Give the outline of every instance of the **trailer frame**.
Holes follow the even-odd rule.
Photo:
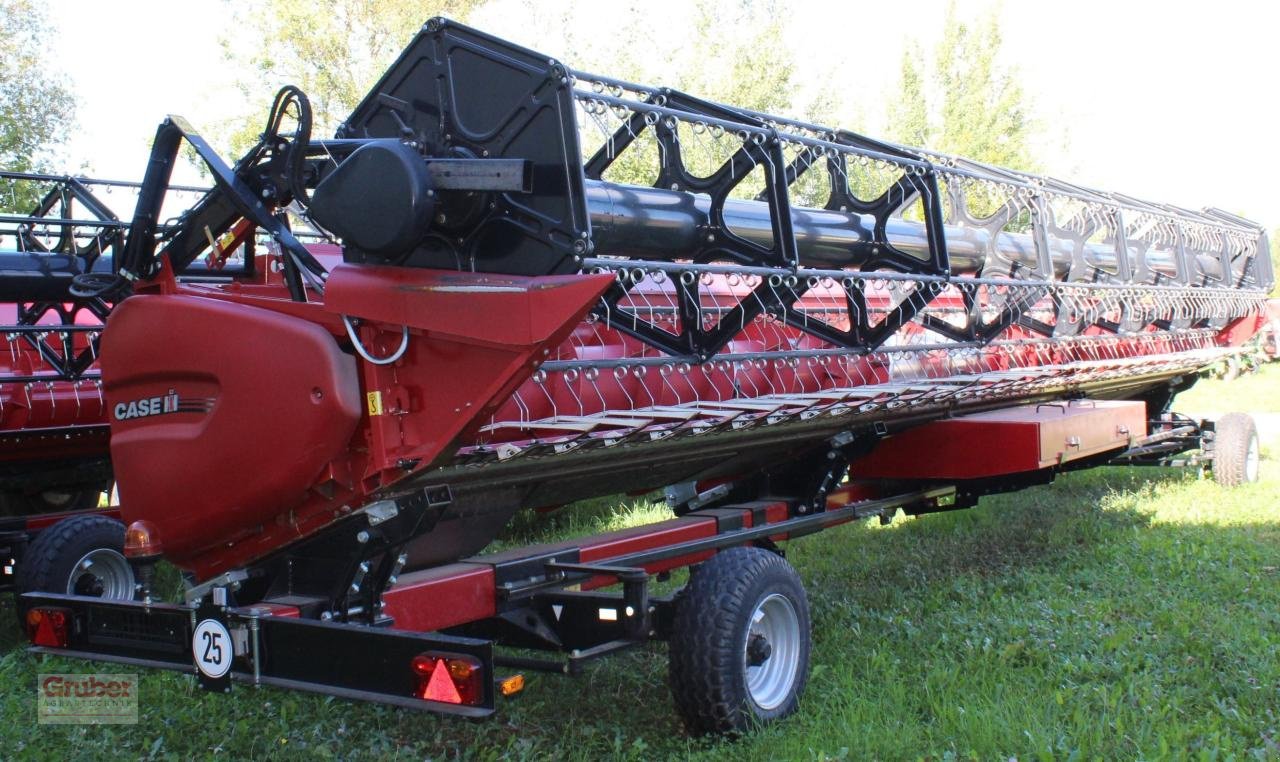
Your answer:
[[[497,710],[497,696],[517,693],[525,679],[513,669],[577,675],[585,664],[648,642],[669,640],[675,635],[683,590],[656,596],[649,585],[680,569],[696,570],[723,550],[745,547],[783,556],[779,543],[870,517],[888,524],[899,511],[911,516],[973,507],[981,496],[1051,482],[1059,472],[1112,464],[1169,465],[1175,449],[1202,448],[1180,464],[1212,467],[1211,424],[1166,414],[1149,422],[1146,433],[1131,433],[1121,424],[1107,447],[1071,448],[1069,441],[1056,462],[1011,473],[980,473],[969,479],[844,479],[862,460],[881,469],[896,456],[867,457],[894,435],[884,428],[874,430],[871,442],[852,436],[833,437],[807,496],[744,495],[739,485],[696,485],[673,494],[703,496],[703,500],[676,501],[676,516],[667,521],[545,545],[526,546],[408,573],[362,569],[356,588],[369,576],[375,592],[347,611],[328,610],[317,596],[279,595],[243,607],[233,600],[248,574],[223,575],[190,590],[187,604],[108,600],[48,593],[26,593],[19,598],[34,652],[195,673],[204,689],[229,693],[233,682],[293,689],[472,718],[487,717]],[[1121,420],[1113,406],[1064,418],[1060,405],[1030,404],[1011,416],[968,415],[897,430],[911,437],[956,431],[954,423],[972,419],[981,445],[990,451],[1025,442],[1026,426],[1049,423],[1069,437],[1098,435],[1098,420]],[[414,670],[421,660],[464,663],[483,677],[465,703],[423,698],[428,683]],[[413,503],[368,510],[344,528],[370,542],[377,527],[412,514]],[[233,660],[216,676],[201,662],[199,637],[211,631],[231,645]],[[416,506],[439,505],[449,494],[440,491]],[[561,659],[528,656],[528,650],[565,654]],[[52,617],[63,623],[54,630],[39,630]]]

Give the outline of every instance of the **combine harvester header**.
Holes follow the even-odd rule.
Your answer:
[[[1111,462],[1162,462],[1189,449],[1228,482],[1257,476],[1253,424],[1208,425],[1167,414],[1173,396],[1258,330],[1273,280],[1267,238],[1258,225],[1214,209],[1196,212],[1120,196],[585,72],[460,25],[432,19],[330,139],[312,138],[309,101],[296,87],[280,91],[258,146],[229,166],[179,117],[160,125],[133,219],[107,270],[75,275],[75,294],[113,305],[100,346],[113,464],[129,534],[125,546],[147,597],[151,564],[161,556],[194,574],[186,606],[28,593],[29,623],[36,646],[188,670],[194,662],[207,686],[222,688],[230,677],[475,715],[493,710],[495,665],[535,667],[553,663],[492,654],[495,644],[569,652],[569,665],[653,638],[672,639],[672,689],[691,729],[736,731],[792,711],[807,674],[809,622],[802,588],[773,543],[858,518],[965,508],[981,495],[1050,481],[1059,470]],[[589,496],[665,488],[677,517],[655,526],[550,546],[476,557],[519,509],[556,507]],[[206,162],[216,185],[167,227],[160,213],[183,140]],[[649,576],[697,564],[691,583],[679,596],[649,596]],[[266,273],[240,250],[264,240],[280,270]],[[333,245],[303,245],[290,226],[303,221]],[[733,588],[747,608],[720,611],[709,601]],[[980,448],[992,457],[978,465],[962,455]],[[704,637],[718,626],[733,642]],[[236,644],[215,659],[213,642]]]

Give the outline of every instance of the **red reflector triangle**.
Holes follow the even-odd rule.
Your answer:
[[[34,640],[36,645],[50,647],[60,647],[64,644],[61,643],[52,621],[52,617],[45,615],[41,620],[37,628]]]
[[[462,700],[449,674],[445,661],[441,659],[436,665],[426,689],[422,696],[426,700],[457,704],[461,704]]]

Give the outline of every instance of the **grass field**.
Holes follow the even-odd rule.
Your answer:
[[[35,724],[35,675],[39,672],[93,670],[86,662],[35,658],[18,649],[11,608],[0,611],[0,758],[227,757],[463,759],[534,758],[568,759],[702,757],[745,759],[1280,759],[1280,464],[1264,460],[1261,482],[1228,493],[1188,472],[1109,468],[1066,475],[1051,486],[986,499],[974,510],[837,529],[792,543],[786,551],[808,587],[814,619],[813,674],[798,716],[736,741],[692,739],[681,732],[666,689],[666,647],[655,645],[595,664],[579,679],[532,675],[526,694],[501,706],[498,718],[481,724],[277,690],[238,688],[230,698],[200,693],[185,675],[143,672],[140,725],[110,727],[54,727]],[[1205,383],[1180,401],[1181,410],[1280,412],[1280,366],[1232,384]],[[577,513],[572,525],[524,523],[508,541],[655,520],[661,508],[598,503]],[[1264,416],[1264,456],[1280,457],[1280,416]]]

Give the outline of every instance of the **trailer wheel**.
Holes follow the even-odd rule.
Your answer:
[[[18,565],[16,583],[17,593],[36,592],[60,593],[113,599],[133,599],[135,592],[135,580],[132,568],[123,554],[125,527],[121,522],[101,515],[83,515],[65,519],[39,533],[23,555]]]
[[[794,713],[808,676],[810,652],[810,618],[805,592],[796,571],[781,556],[763,549],[742,547],[720,552],[695,571],[678,604],[670,645],[669,677],[676,707],[691,733],[738,733]]]
[[[1255,423],[1252,417],[1243,413],[1230,413],[1221,418],[1215,423],[1213,449],[1213,475],[1218,484],[1225,487],[1233,487],[1258,481],[1259,475],[1259,441]]]

